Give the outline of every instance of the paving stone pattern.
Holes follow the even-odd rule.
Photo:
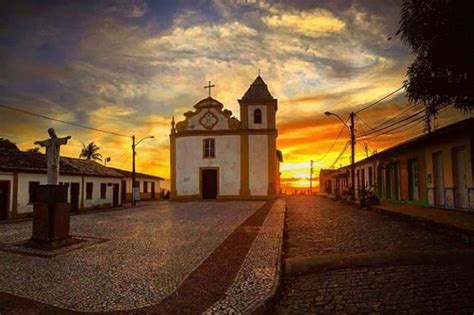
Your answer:
[[[375,268],[345,269],[319,273],[286,279],[284,294],[286,298],[281,303],[278,311],[296,314],[316,313],[320,314],[339,313],[368,313],[372,312],[406,314],[411,313],[422,313],[426,314],[435,313],[459,313],[472,314],[474,307],[474,269],[465,265],[437,266],[419,266],[395,266]]]
[[[460,313],[473,314],[474,307],[474,262],[462,260],[461,255],[459,261],[439,264],[424,264],[403,265],[394,260],[382,266],[360,267],[346,266],[340,269],[315,272],[311,274],[296,276],[286,276],[283,282],[280,300],[275,309],[276,313],[303,314],[353,313],[368,313],[372,312],[391,313]],[[339,255],[346,257],[352,254],[371,253],[384,251],[407,254],[418,251],[435,252],[454,250],[464,251],[469,249],[469,245],[450,237],[438,234],[380,214],[363,210],[320,197],[301,196],[287,197],[287,208],[285,251],[286,259],[317,257],[327,257],[327,255]]]
[[[227,291],[225,297],[216,303],[204,313],[209,314],[236,314],[249,313],[270,298],[275,294],[280,276],[280,260],[283,234],[285,211],[285,201],[281,199],[275,202],[259,232],[232,285]]]
[[[355,254],[376,251],[391,251],[413,249],[433,250],[463,248],[470,247],[456,239],[425,230],[377,213],[366,211],[321,197],[297,196],[288,198],[287,229],[287,236],[286,257],[307,257],[326,254]]]
[[[80,311],[104,311],[132,309],[158,303],[176,289],[186,277],[192,271],[240,224],[261,206],[264,202],[189,202],[187,203],[162,203],[148,204],[139,208],[77,216],[71,217],[71,233],[75,235],[111,239],[106,242],[77,250],[51,258],[30,257],[19,254],[0,252],[0,291],[55,306]],[[31,221],[0,225],[0,243],[13,243],[29,238],[31,234]]]

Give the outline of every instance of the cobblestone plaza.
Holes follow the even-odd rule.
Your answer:
[[[49,258],[44,258],[2,251],[0,255],[0,291],[5,293],[62,308],[79,311],[104,311],[133,309],[158,303],[175,290],[192,271],[222,243],[224,239],[261,206],[264,202],[198,202],[194,203],[151,203],[137,208],[75,216],[71,217],[71,233],[76,236],[103,238],[103,242],[68,252]],[[0,243],[7,244],[27,239],[31,236],[31,221],[0,225]]]

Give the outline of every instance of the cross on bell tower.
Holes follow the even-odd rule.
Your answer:
[[[209,81],[209,84],[203,88],[207,88],[209,91],[209,97],[211,97],[211,88],[216,86],[214,85],[216,84],[212,84],[211,86],[211,81]]]

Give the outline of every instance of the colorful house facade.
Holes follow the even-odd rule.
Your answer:
[[[427,206],[474,210],[474,185],[473,181],[474,167],[472,160],[474,145],[474,118],[470,118],[436,130],[431,133],[415,138],[357,162],[355,166],[355,185],[356,197],[359,198],[362,189],[371,190],[382,200],[409,203]],[[346,166],[321,178],[320,188],[328,187],[327,181],[332,180],[331,193],[337,196],[350,189],[350,166]],[[346,174],[347,180],[338,180],[338,174]]]

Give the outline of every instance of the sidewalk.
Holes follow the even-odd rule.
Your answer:
[[[415,205],[391,202],[382,202],[381,206],[374,206],[370,209],[364,208],[364,209],[381,213],[403,219],[437,232],[457,237],[468,243],[474,243],[474,210],[472,213],[463,211],[419,206]],[[359,201],[346,201],[353,205],[360,206]],[[319,194],[322,196],[333,199],[334,196],[327,194]]]

